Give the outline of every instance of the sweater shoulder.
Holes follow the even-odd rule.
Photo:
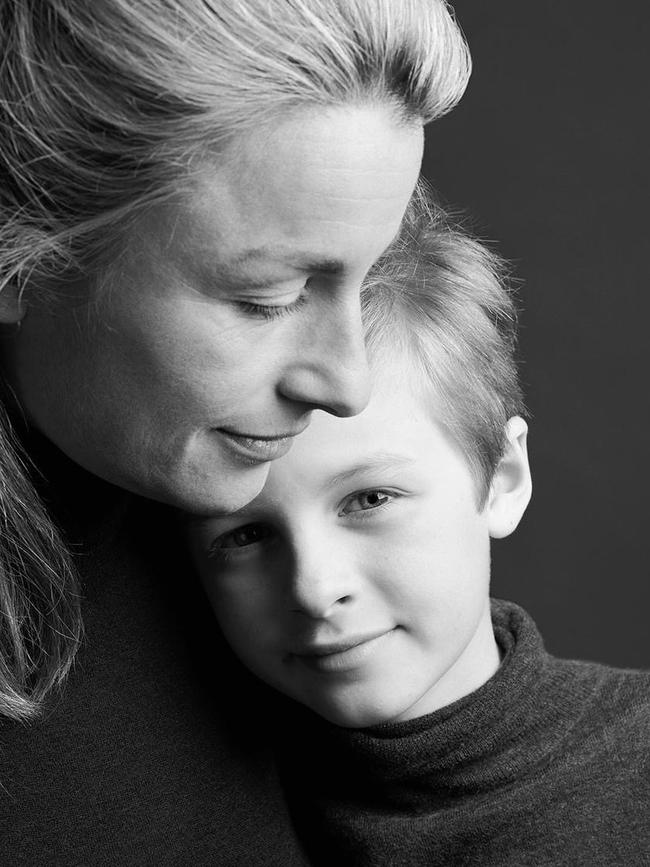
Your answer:
[[[598,663],[585,661],[552,659],[551,665],[554,680],[562,682],[564,694],[571,695],[575,704],[577,728],[585,738],[598,733],[610,742],[617,742],[629,746],[642,746],[646,751],[650,738],[650,671],[617,668]]]

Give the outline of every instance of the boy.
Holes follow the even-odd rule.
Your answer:
[[[552,658],[546,653],[532,620],[517,605],[489,600],[489,539],[512,533],[528,504],[531,489],[521,397],[514,360],[515,313],[492,254],[460,232],[421,225],[401,252],[365,287],[364,312],[374,380],[370,405],[358,418],[338,419],[320,413],[286,456],[274,464],[263,492],[248,506],[232,516],[195,522],[190,531],[193,554],[225,637],[244,664],[269,685],[298,702],[283,733],[283,770],[296,822],[315,863],[330,865],[635,865],[650,864],[648,739],[650,675]]]

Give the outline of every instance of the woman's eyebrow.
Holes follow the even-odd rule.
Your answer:
[[[221,264],[228,268],[237,268],[255,261],[266,259],[286,263],[303,270],[336,275],[345,271],[346,265],[342,260],[325,256],[321,252],[301,251],[287,245],[262,245],[258,247],[246,248]],[[401,227],[379,256],[378,259],[382,258],[391,248],[401,233]]]
[[[379,452],[337,473],[328,479],[325,485],[326,489],[333,488],[345,483],[357,476],[364,473],[380,471],[406,469],[416,464],[416,459],[402,454],[386,452]]]
[[[293,247],[275,246],[263,246],[246,249],[223,262],[222,266],[231,269],[236,269],[248,264],[262,260],[268,260],[292,266],[305,271],[312,271],[330,274],[341,274],[345,269],[345,263],[338,259],[323,257],[321,253],[306,251],[296,251]]]

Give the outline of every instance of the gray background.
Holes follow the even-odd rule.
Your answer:
[[[530,450],[534,481],[534,499],[516,535],[493,546],[493,594],[518,601],[534,615],[552,652],[627,666],[650,667],[649,470],[648,454],[650,349],[648,287],[650,269],[649,216],[648,82],[650,77],[650,14],[645,0],[613,4],[582,0],[552,2],[509,0],[458,0],[454,7],[470,43],[475,65],[470,87],[461,105],[448,117],[428,128],[424,173],[446,201],[464,208],[479,236],[496,242],[500,252],[515,262],[523,313],[520,352],[530,418]]]

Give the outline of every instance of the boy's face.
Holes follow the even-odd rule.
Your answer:
[[[249,505],[232,516],[193,523],[190,533],[195,559],[224,634],[241,660],[264,681],[341,726],[358,727],[413,718],[431,712],[475,690],[495,672],[499,659],[491,625],[488,590],[490,531],[506,536],[520,516],[512,516],[496,494],[480,512],[477,507],[476,483],[463,456],[393,364],[385,364],[376,376],[370,404],[358,417],[342,420],[319,412],[288,455],[273,463],[264,491]],[[512,494],[514,476],[498,483],[507,496]],[[525,451],[525,424],[515,446]]]

